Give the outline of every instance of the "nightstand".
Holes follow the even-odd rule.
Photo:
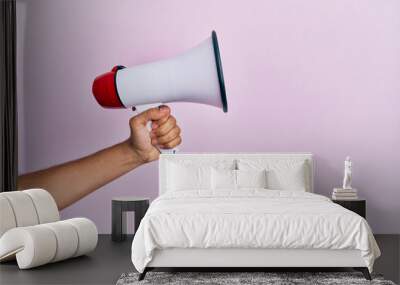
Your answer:
[[[347,209],[356,213],[361,216],[361,217],[366,218],[366,201],[365,199],[347,200],[335,200],[333,199],[332,201],[337,204],[338,204]]]
[[[136,231],[149,206],[149,198],[137,197],[120,197],[112,199],[112,240],[120,242],[126,239],[126,217],[123,212],[134,212],[135,218],[134,224]]]

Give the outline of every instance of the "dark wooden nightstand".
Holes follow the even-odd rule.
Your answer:
[[[134,226],[136,231],[149,206],[149,198],[137,197],[120,197],[112,199],[112,240],[120,242],[126,239],[126,228],[127,224],[126,217],[123,212],[134,212],[135,218]]]
[[[343,207],[356,213],[361,216],[361,217],[366,218],[366,201],[365,199],[347,200],[335,200],[333,199],[332,201],[337,204],[341,205]]]

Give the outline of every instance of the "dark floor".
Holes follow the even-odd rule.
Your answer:
[[[130,247],[131,243],[130,239],[121,243],[112,242],[110,235],[100,235],[98,245],[95,251],[88,255],[28,270],[19,270],[15,262],[0,264],[0,285],[13,284],[115,284],[121,274],[125,272],[134,271],[130,258]],[[374,271],[378,273],[384,274],[385,278],[393,281],[399,284],[400,274],[400,235],[375,235],[382,252],[382,256],[376,261]]]

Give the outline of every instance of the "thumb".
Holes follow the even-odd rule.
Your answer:
[[[170,115],[170,109],[169,107],[165,105],[161,105],[161,106],[153,108],[151,108],[143,112],[136,116],[136,121],[142,124],[146,124],[149,121],[156,121],[161,119]]]

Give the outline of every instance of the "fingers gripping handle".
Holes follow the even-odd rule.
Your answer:
[[[177,152],[177,148],[169,149],[163,149],[158,146],[155,147],[161,152],[159,153],[166,154],[173,154]],[[152,131],[152,121],[148,121],[146,125],[147,130],[150,132]]]
[[[144,105],[136,106],[132,109],[135,115],[137,115],[151,108],[156,108],[163,104],[161,103],[157,103],[155,104],[148,104]],[[170,149],[164,149],[157,146],[156,148],[163,154],[173,154],[177,152],[178,150],[178,148],[177,147]],[[152,131],[152,121],[148,121],[146,125],[147,130],[150,132]]]

